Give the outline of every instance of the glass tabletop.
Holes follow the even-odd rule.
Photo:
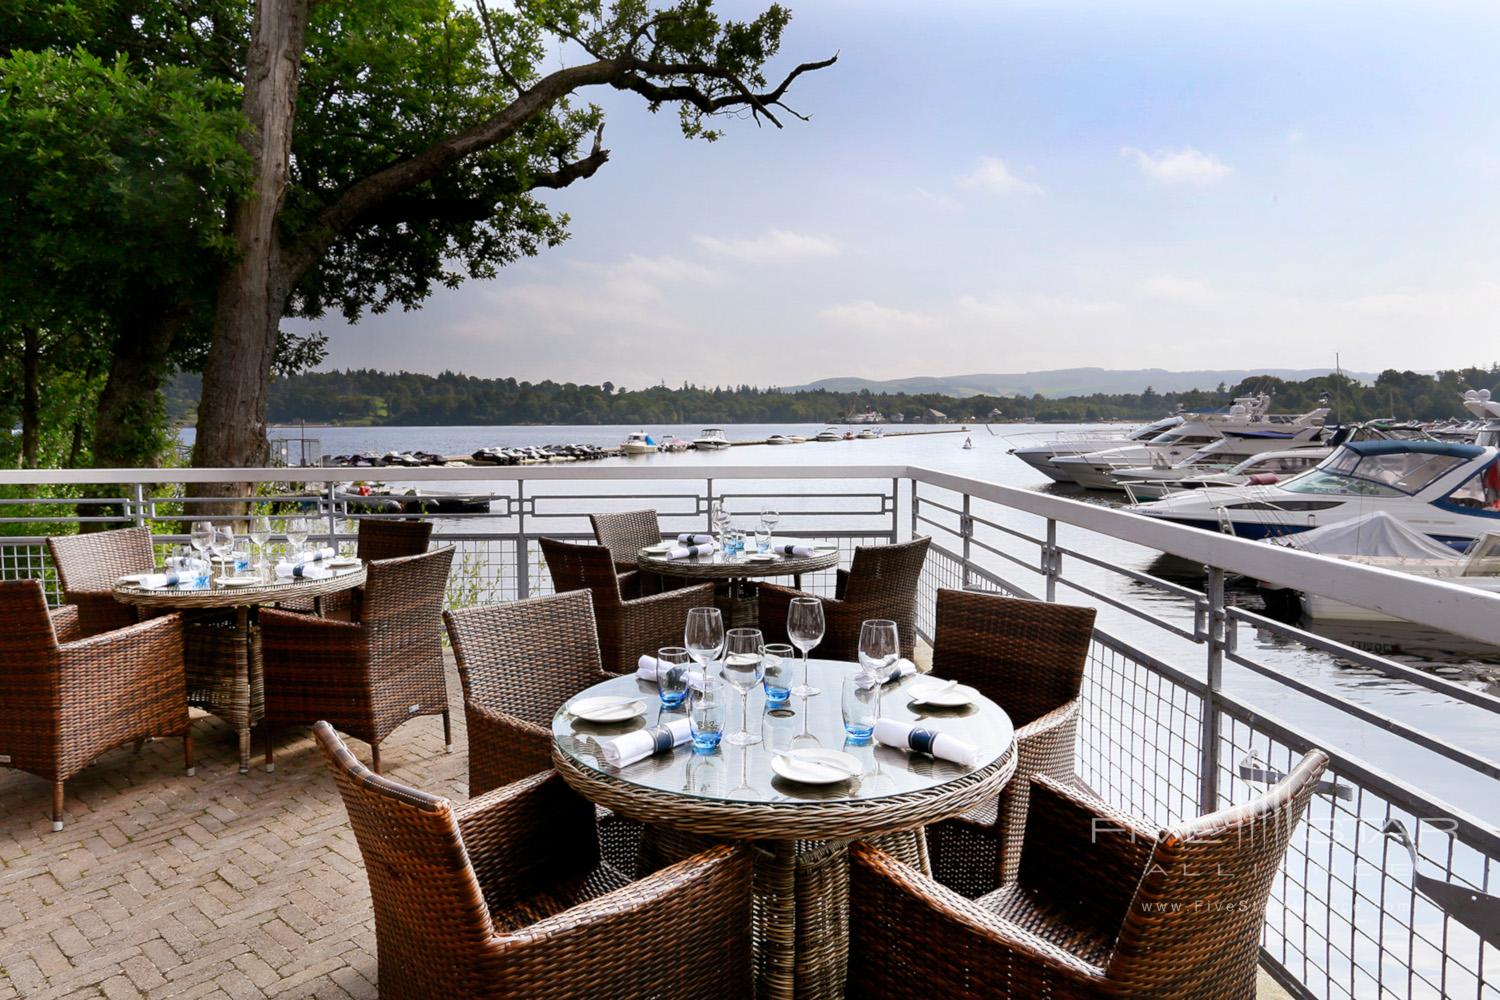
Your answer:
[[[922,674],[886,684],[881,691],[880,717],[916,723],[975,745],[979,749],[976,768],[873,743],[861,745],[848,741],[843,726],[840,693],[843,678],[858,669],[853,663],[813,659],[809,665],[810,681],[824,692],[806,699],[792,696],[781,709],[767,711],[764,690],[759,686],[750,694],[750,730],[762,736],[762,742],[744,747],[724,741],[712,753],[694,753],[691,742],[619,769],[604,763],[600,741],[684,717],[683,713],[661,709],[655,685],[630,675],[599,683],[569,700],[601,695],[635,695],[648,707],[645,715],[623,723],[597,724],[573,716],[565,705],[553,716],[553,738],[561,752],[578,764],[618,780],[661,792],[736,803],[832,802],[869,800],[932,788],[990,766],[1010,748],[1014,735],[1009,717],[997,704],[981,696],[963,708],[937,708],[911,703],[908,688]],[[814,747],[844,751],[861,763],[860,775],[829,785],[801,784],[774,773],[771,762],[778,751]],[[739,728],[738,694],[731,697],[726,730]]]
[[[667,559],[665,550],[651,547],[640,549],[637,554],[638,563],[651,566],[653,570],[669,571],[673,569],[703,573],[738,571],[748,575],[775,575],[795,571],[808,571],[836,564],[840,555],[837,543],[790,538],[777,538],[772,541],[772,551],[762,554],[748,549],[730,556],[718,548],[704,555],[672,559]],[[806,545],[812,549],[812,554],[803,556],[786,554],[773,550],[785,544]]]

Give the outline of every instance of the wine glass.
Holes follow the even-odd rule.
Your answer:
[[[289,548],[289,558],[294,562],[305,545],[310,529],[304,517],[291,517],[286,522],[284,535],[285,534]]]
[[[780,523],[780,515],[773,507],[767,506],[762,508],[760,515],[760,522],[768,536],[774,535],[776,526]]]
[[[226,525],[222,527],[215,527],[212,531],[210,542],[210,550],[224,569],[234,544],[234,533],[232,527]]]
[[[706,682],[708,675],[708,664],[718,658],[722,651],[724,643],[724,627],[721,613],[715,606],[689,609],[685,630],[684,646],[700,669],[701,674]]]
[[[825,632],[825,619],[821,600],[814,597],[797,597],[790,602],[787,621],[788,636],[792,644],[803,654],[803,682],[792,689],[792,693],[804,698],[820,694],[821,690],[809,684],[808,677],[810,650],[821,642]]]
[[[214,529],[211,521],[193,521],[190,528],[190,544],[200,558],[206,559],[212,539]]]
[[[748,730],[748,694],[763,678],[763,635],[759,629],[735,628],[727,632],[722,676],[741,694],[742,709],[740,730],[728,736],[727,741],[730,745],[744,746],[761,742],[761,737]]]
[[[257,548],[259,557],[255,567],[262,575],[267,567],[265,550],[272,536],[272,529],[269,517],[263,515],[254,517],[251,522],[248,535]]]
[[[858,650],[859,663],[862,670],[875,675],[882,683],[893,668],[900,655],[898,628],[894,621],[881,619],[863,621]]]

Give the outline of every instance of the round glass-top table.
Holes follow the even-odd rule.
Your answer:
[[[775,553],[760,554],[744,552],[729,556],[719,549],[705,555],[669,560],[663,553],[640,549],[636,556],[638,568],[644,572],[696,581],[712,581],[720,585],[719,605],[726,615],[728,626],[756,626],[758,617],[754,586],[750,581],[755,579],[791,576],[796,589],[802,589],[802,574],[835,568],[841,559],[837,544],[787,538],[774,538],[772,547],[789,544],[808,544],[813,554],[804,556]]]
[[[249,771],[251,727],[263,716],[264,698],[259,642],[252,612],[259,606],[288,600],[319,597],[360,586],[367,580],[364,564],[334,570],[330,576],[319,579],[280,580],[270,577],[248,586],[228,586],[218,582],[220,574],[217,567],[206,586],[177,586],[149,589],[132,582],[117,582],[111,591],[117,601],[141,607],[184,612],[184,658],[188,676],[189,703],[206,710],[232,725],[238,732],[241,774]]]
[[[630,675],[601,682],[569,700],[599,695],[638,696],[648,707],[646,715],[624,723],[596,724],[573,716],[564,704],[552,722],[554,765],[571,787],[593,802],[648,825],[643,857],[669,862],[715,840],[757,841],[756,944],[760,996],[827,997],[843,995],[847,941],[847,843],[868,838],[915,866],[927,867],[922,825],[960,814],[1000,793],[1016,769],[1014,730],[1005,710],[984,697],[960,709],[937,709],[911,703],[906,691],[914,676],[889,683],[882,688],[880,715],[956,737],[979,748],[974,768],[877,744],[859,745],[845,740],[839,694],[843,677],[855,671],[855,664],[815,659],[809,663],[810,681],[825,693],[809,698],[790,697],[784,708],[767,712],[762,688],[751,693],[749,729],[762,735],[761,743],[738,747],[724,742],[710,754],[694,753],[691,742],[619,769],[604,762],[601,741],[682,716],[659,708],[655,685]],[[842,750],[861,761],[861,774],[833,785],[804,785],[774,774],[770,762],[777,751],[808,746]],[[738,705],[733,705],[726,729],[738,728]]]

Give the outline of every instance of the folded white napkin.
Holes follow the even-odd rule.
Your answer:
[[[667,554],[667,558],[671,560],[710,555],[717,549],[716,543],[709,541],[708,543],[687,545],[680,544],[672,548]]]
[[[918,669],[912,660],[901,658],[881,673],[882,681],[887,682],[916,674]]]
[[[194,583],[198,575],[195,571],[185,569],[180,572],[174,569],[169,569],[165,572],[149,574],[142,578],[140,586],[145,589],[160,589],[176,585],[180,583]]]
[[[897,720],[881,718],[876,721],[873,735],[875,740],[883,745],[925,753],[969,767],[977,766],[979,752],[977,746],[927,727]]]
[[[310,580],[325,579],[333,575],[332,570],[318,562],[293,563],[283,560],[276,565],[275,570],[277,577],[283,579],[306,579]]]
[[[643,680],[653,683],[657,683],[657,672],[660,666],[657,658],[647,655],[642,655],[638,661],[637,676]],[[702,690],[702,674],[696,670],[696,664],[690,663],[681,665],[681,669],[688,670],[689,683],[690,687],[696,690]]]
[[[324,546],[298,554],[293,561],[298,564],[322,562],[334,558],[337,554],[335,548]]]
[[[168,572],[175,571],[196,571],[207,563],[203,560],[190,556],[172,556],[165,560],[164,567]]]
[[[677,538],[678,542],[685,545],[696,545],[707,544],[713,542],[714,538],[711,534],[701,533],[686,532],[678,534]]]
[[[679,718],[667,724],[637,731],[609,740],[601,741],[605,762],[616,767],[625,767],[658,753],[665,753],[691,739],[691,723],[689,718]]]
[[[806,544],[781,544],[772,546],[772,551],[784,555],[788,555],[803,558],[813,557],[815,551],[812,545]]]

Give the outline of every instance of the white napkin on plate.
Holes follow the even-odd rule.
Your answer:
[[[658,753],[666,753],[691,739],[691,721],[687,718],[679,718],[667,724],[636,731],[613,739],[600,741],[605,762],[616,767],[625,767]]]
[[[814,546],[807,544],[781,544],[772,546],[772,552],[803,558],[812,557],[815,553]]]
[[[637,676],[643,680],[653,683],[657,683],[657,672],[660,666],[657,658],[647,655],[643,655],[638,659]],[[697,691],[702,689],[702,676],[695,663],[681,664],[680,668],[688,671],[689,686]]]
[[[667,558],[671,560],[710,555],[717,549],[717,544],[710,540],[709,543],[688,545],[679,544],[671,549],[667,554]]]
[[[707,544],[713,542],[714,538],[711,534],[701,533],[685,532],[678,535],[676,541],[684,545],[698,545]]]
[[[335,548],[324,546],[316,549],[298,554],[293,561],[298,564],[317,563],[335,558],[337,554]]]
[[[873,735],[875,740],[885,746],[925,753],[969,767],[977,766],[979,749],[972,744],[928,727],[902,721],[882,718],[876,721]]]
[[[197,573],[186,569],[180,572],[172,568],[163,573],[146,574],[140,581],[140,586],[145,589],[161,589],[182,583],[186,584],[196,582]]]
[[[305,579],[310,580],[325,579],[334,575],[332,570],[318,562],[293,563],[283,560],[277,564],[275,568],[276,576],[281,579]]]

